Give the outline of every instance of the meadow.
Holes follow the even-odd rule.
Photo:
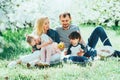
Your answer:
[[[24,55],[30,53],[30,47],[26,44],[25,39],[24,37],[20,38],[22,36],[24,36],[25,33],[16,33],[15,35],[11,35],[11,37],[16,36],[18,40],[17,42],[22,43],[22,44],[22,46],[28,46],[27,48],[23,49],[24,47],[19,47],[19,46],[15,49],[14,50],[12,46],[10,49],[8,49],[8,52],[6,48],[6,52],[2,53],[0,53],[0,56],[3,56],[0,59],[0,80],[119,80],[120,78],[120,60],[119,62],[120,58],[117,58],[111,57],[105,60],[103,60],[93,61],[91,67],[90,65],[82,66],[84,65],[74,64],[64,64],[66,63],[55,65],[50,67],[40,68],[36,67],[32,68],[27,68],[26,65],[22,64],[23,65],[18,65],[14,68],[7,68],[7,65],[10,61],[15,60],[19,58],[19,56]],[[108,28],[105,29],[111,41],[114,48],[115,49],[120,50],[120,42],[119,44],[120,35],[116,34],[116,32],[115,31]],[[86,42],[90,34],[94,28],[95,27],[88,26],[90,27],[80,27],[82,36]],[[101,46],[102,46],[101,42],[99,41],[97,48]],[[31,32],[31,28],[30,30],[26,31],[27,33]],[[16,43],[17,45],[15,45],[14,46],[16,47],[18,45],[21,45]],[[11,48],[12,50],[13,51],[9,51]],[[19,40],[21,41],[23,42],[19,42]],[[9,43],[11,41],[10,39]],[[20,34],[21,34],[23,35],[19,35]],[[12,45],[13,46],[13,44],[10,45]],[[21,49],[18,49],[19,48]]]

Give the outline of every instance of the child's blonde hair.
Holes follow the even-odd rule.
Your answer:
[[[26,36],[26,41],[29,42],[27,43],[31,45],[32,41],[34,38],[33,36],[28,36],[30,35]]]
[[[48,17],[43,17],[38,19],[37,20],[35,23],[35,27],[34,27],[36,31],[37,36],[38,35],[42,35],[40,34],[44,33],[43,25],[46,19],[47,21]]]

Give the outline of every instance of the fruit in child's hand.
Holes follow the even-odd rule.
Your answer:
[[[61,42],[58,44],[58,48],[63,49],[64,49],[65,46],[63,42]]]

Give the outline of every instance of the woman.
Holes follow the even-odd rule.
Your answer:
[[[41,17],[44,19],[40,21],[39,19],[37,20],[34,28],[35,29],[34,32],[35,35],[41,36],[42,33],[43,35],[43,33],[48,35],[53,41],[54,42],[55,42],[59,43],[60,41],[59,36],[57,32],[55,30],[51,29],[50,29],[49,25],[50,26],[48,17]],[[57,63],[54,61],[60,61],[60,54],[56,54],[52,55],[52,56],[50,60],[50,64]],[[41,47],[44,47],[52,42],[49,42],[44,44],[46,45]],[[45,20],[45,23],[43,27],[43,28],[40,27],[44,24],[41,23],[44,23]],[[40,17],[40,19],[41,19],[41,18]],[[42,21],[43,22],[41,22],[41,21]],[[49,50],[50,50],[50,49],[49,48]]]
[[[19,59],[15,61],[10,62],[8,65],[9,68],[13,68],[14,67],[18,64],[23,63],[31,63],[31,66],[34,66],[35,65],[34,62],[35,59],[39,57],[40,57],[40,52],[42,51],[38,50],[36,51],[35,51],[32,53],[27,55],[22,58]],[[58,33],[54,30],[52,29],[50,29],[49,24],[49,20],[47,17],[48,21],[48,26],[45,26],[44,29],[44,33],[48,35],[48,36],[52,38],[53,41],[59,43],[60,41]],[[54,64],[59,62],[60,60],[60,54],[56,54],[52,55],[50,60],[50,64]],[[33,28],[35,29],[32,34],[34,35],[35,34],[39,33],[39,29]],[[30,59],[30,57],[31,56],[34,58]],[[32,62],[34,63],[32,65],[31,61]]]

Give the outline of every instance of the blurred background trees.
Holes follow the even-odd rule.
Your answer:
[[[91,25],[89,24],[98,25],[102,25],[106,27],[111,27],[116,30],[120,28],[120,0],[0,0],[0,37],[0,49],[2,49],[3,41],[2,37],[6,38],[6,40],[8,40],[8,37],[5,37],[5,35],[10,36],[10,35],[11,32],[13,34],[15,34],[16,30],[18,33],[19,29],[21,29],[30,28],[34,26],[35,19],[41,16],[48,16],[50,19],[51,25],[53,28],[59,25],[59,14],[63,12],[70,12],[72,16],[73,20],[73,23],[78,24],[86,24]],[[12,31],[10,32],[9,31],[7,32],[5,31],[10,29]],[[23,36],[23,33],[19,33],[22,34],[18,36]],[[14,37],[12,34],[11,36]],[[17,37],[16,35],[15,40]],[[1,50],[1,51],[2,52],[4,50]],[[8,34],[5,33],[9,33],[10,34]],[[20,32],[22,32],[21,30]]]
[[[58,17],[61,12],[66,12],[66,11],[71,13],[73,18],[73,21],[76,23],[80,24],[89,23],[100,24],[108,26],[120,26],[119,19],[120,21],[120,1],[118,0],[91,0],[93,1],[87,0],[81,0],[83,1],[75,0],[39,0],[1,0],[0,3],[0,30],[10,29],[14,30],[17,28],[23,28],[30,27],[34,25],[34,22],[36,18],[43,15],[47,16],[51,19],[51,23],[55,26],[58,25]]]

